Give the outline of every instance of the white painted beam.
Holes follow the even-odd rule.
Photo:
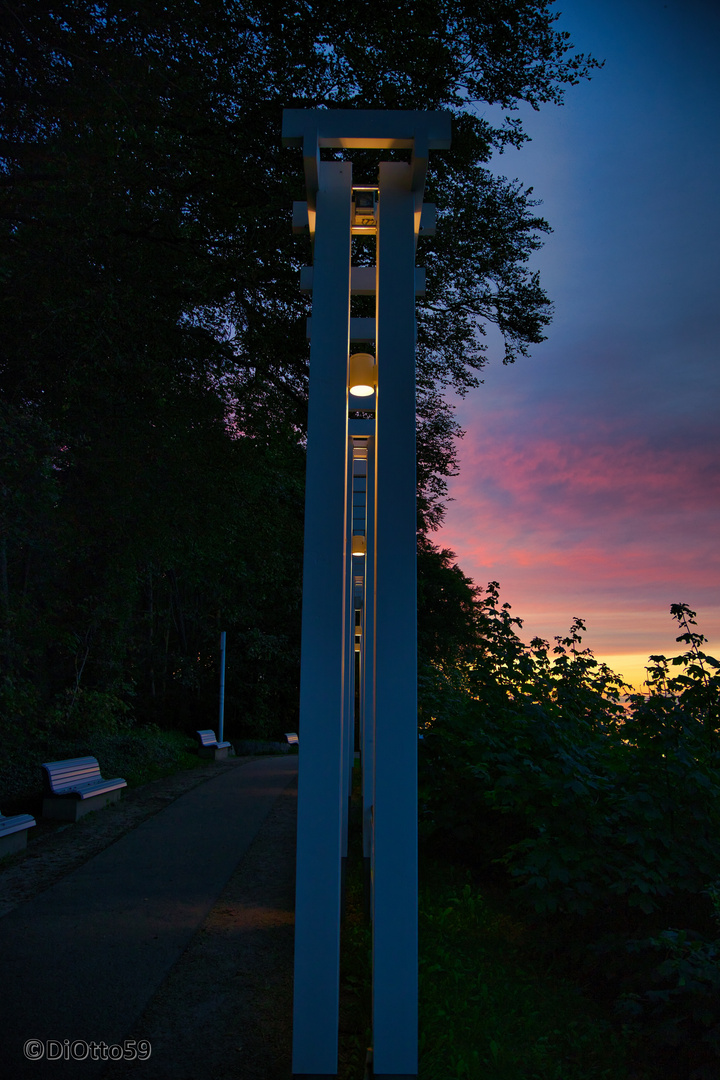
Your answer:
[[[377,272],[375,266],[351,267],[351,291],[353,295],[375,295],[376,289],[376,276]],[[300,268],[300,292],[312,293],[314,268],[310,266]],[[424,267],[415,267],[415,296],[424,296],[426,287],[426,272]]]
[[[373,958],[373,1068],[376,1076],[416,1076],[418,1067],[417,836],[416,445],[415,416],[415,197],[412,165],[399,163],[380,164],[377,305],[377,351],[378,369],[376,459],[375,702],[373,832],[374,865]]]
[[[429,149],[449,149],[451,140],[451,114],[443,111],[426,112],[407,110],[351,110],[341,109],[319,110],[285,109],[283,113],[282,140],[284,145],[297,145],[316,138],[319,147],[385,149],[412,148],[415,141],[425,140]]]
[[[349,342],[350,285],[350,229],[352,166],[348,163],[321,163],[319,170],[313,304],[316,328],[311,350],[307,455],[300,706],[300,741],[296,889],[293,1039],[293,1074],[333,1075],[337,1073],[342,816],[344,648],[346,543],[347,366]]]

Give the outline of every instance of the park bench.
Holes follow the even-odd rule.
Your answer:
[[[82,816],[119,799],[121,790],[128,785],[122,777],[106,781],[101,775],[97,759],[88,756],[42,764],[45,789],[45,796],[43,800],[43,816],[75,822]]]
[[[299,747],[299,741],[297,733],[286,733],[285,736],[289,745],[294,745]]]
[[[213,730],[208,729],[195,731],[199,742],[198,752],[199,756],[217,760],[227,758],[232,748],[232,744],[226,741],[218,742]]]
[[[0,813],[0,858],[23,849],[27,842],[27,830],[37,824],[34,818],[31,814],[23,814],[5,817]]]

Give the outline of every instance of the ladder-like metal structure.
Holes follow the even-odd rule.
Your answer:
[[[303,594],[293,1040],[293,1077],[331,1077],[337,1075],[340,929],[343,860],[347,854],[348,806],[356,741],[356,699],[357,695],[363,802],[363,850],[370,867],[373,944],[373,1068],[376,1079],[417,1076],[417,741],[415,295],[425,281],[415,267],[416,238],[434,224],[434,208],[422,204],[429,150],[450,147],[450,114],[437,112],[288,109],[283,116],[283,143],[302,146],[307,201],[293,206],[294,230],[308,229],[313,243],[313,266],[302,271],[301,287],[312,291],[312,305]],[[377,384],[376,394],[349,406],[375,415],[373,420],[348,418],[348,363],[354,344],[375,349]],[[323,148],[410,150],[410,161],[380,161],[377,185],[354,185],[350,161],[321,159]],[[352,267],[352,235],[376,235],[376,267]],[[351,318],[351,295],[375,295],[375,318]]]

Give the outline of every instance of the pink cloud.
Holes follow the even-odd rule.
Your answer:
[[[634,611],[631,651],[642,651],[642,620],[636,611],[667,613],[670,603],[681,602],[716,613],[720,599],[720,553],[717,542],[720,519],[720,461],[711,446],[683,450],[671,445],[655,446],[648,441],[612,439],[612,433],[592,421],[585,432],[542,434],[521,430],[512,422],[500,424],[497,417],[481,431],[469,431],[461,447],[461,475],[451,483],[452,502],[439,541],[456,551],[461,567],[480,584],[496,578],[517,615],[533,610],[531,632],[547,636],[564,631],[573,615],[587,617],[590,629],[593,613]],[[602,647],[617,652],[618,621],[613,631],[606,618]],[[648,651],[653,651],[659,628],[647,621]],[[565,619],[551,631],[548,620],[563,613]]]
[[[714,448],[681,453],[674,447],[656,448],[640,440],[606,443],[597,430],[592,432],[596,439],[580,443],[557,436],[525,437],[519,432],[494,432],[489,429],[482,433],[472,432],[466,435],[462,449],[462,473],[454,485],[454,497],[481,495],[500,502],[506,510],[517,506],[524,516],[528,509],[541,506],[544,513],[567,515],[582,509],[587,512],[611,510],[614,517],[620,516],[625,508],[634,519],[639,513],[682,514],[688,511],[707,510],[709,501],[714,496],[714,509],[720,500],[720,465]]]

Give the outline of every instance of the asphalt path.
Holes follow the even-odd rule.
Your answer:
[[[93,1080],[105,1073],[114,1057],[145,1053],[144,1046],[124,1045],[129,1031],[201,925],[280,794],[297,774],[298,756],[264,757],[222,772],[189,791],[38,896],[20,905],[0,921],[0,1077],[16,1080]]]

